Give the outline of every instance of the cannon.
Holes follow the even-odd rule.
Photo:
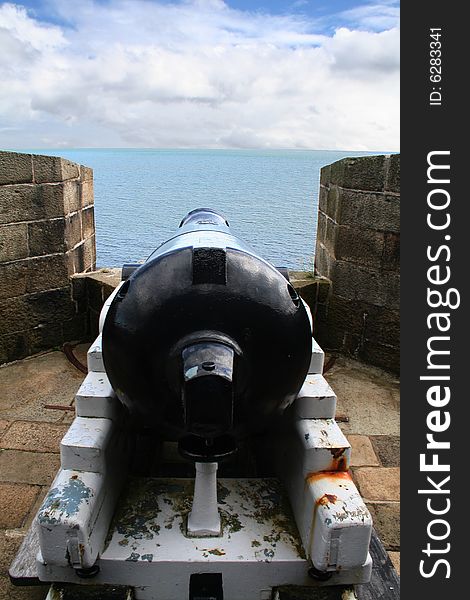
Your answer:
[[[177,234],[154,251],[144,264],[133,271],[112,300],[103,326],[103,359],[107,375],[119,398],[136,419],[153,426],[167,439],[178,439],[181,453],[202,461],[218,460],[236,451],[236,440],[261,427],[291,404],[301,387],[310,363],[312,335],[307,311],[293,287],[279,271],[258,256],[232,234],[226,220],[210,208],[191,211],[182,221]]]
[[[271,599],[282,586],[308,586],[313,592],[318,586],[366,583],[372,574],[369,550],[372,519],[349,474],[350,446],[335,421],[336,396],[322,375],[324,354],[312,335],[312,319],[309,308],[290,283],[287,269],[274,267],[233,234],[226,219],[216,211],[202,207],[186,214],[175,234],[156,249],[143,264],[124,264],[121,283],[102,307],[99,335],[88,351],[88,373],[75,398],[76,417],[61,443],[61,467],[33,523],[30,540],[39,580],[87,586],[107,588],[131,590],[137,600],[220,600]]]

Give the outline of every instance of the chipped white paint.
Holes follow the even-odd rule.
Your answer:
[[[105,373],[105,371],[102,354],[102,334],[100,333],[96,339],[90,347],[87,353],[87,364],[89,372],[101,373]]]
[[[76,568],[90,567],[94,564],[104,541],[112,514],[110,510],[106,511],[105,500],[105,477],[98,473],[88,473],[66,470],[60,470],[53,483],[36,518],[39,534],[39,541],[43,559],[51,565],[66,566],[70,563]],[[107,511],[107,519],[102,519]]]
[[[108,419],[80,417],[76,417],[61,442],[61,463],[62,469],[75,470],[101,473],[105,473],[106,469],[106,450],[111,438],[114,429],[112,421]]]
[[[312,352],[310,364],[308,374],[322,374],[324,366],[324,353],[323,351],[315,339],[316,338],[312,338]]]
[[[105,583],[134,586],[136,600],[179,600],[187,596],[190,574],[204,572],[222,572],[225,600],[258,599],[269,590],[280,585],[318,585],[307,575],[310,563],[303,554],[299,536],[278,481],[273,479],[219,479],[219,506],[223,520],[223,531],[220,537],[203,539],[184,536],[182,532],[192,492],[191,481],[179,479],[134,480],[122,502],[107,544],[97,561],[101,571],[93,580],[94,584]],[[42,580],[82,583],[71,568],[50,566],[39,558],[38,567]],[[328,584],[337,585],[350,580],[354,583],[364,581],[362,568],[335,573]],[[155,499],[154,510],[139,513],[132,510],[133,505],[148,506],[148,498]]]
[[[187,529],[187,535],[194,537],[212,537],[220,535],[221,531],[221,521],[217,503],[217,474],[218,464],[215,462],[211,463],[195,463],[196,472],[193,503],[191,511],[188,516]]]
[[[315,472],[324,471],[347,470],[350,465],[350,455],[351,449],[348,441],[334,419],[303,419],[295,422],[295,429],[297,436],[297,446],[295,453],[301,466],[303,477]]]
[[[349,466],[351,447],[334,420],[336,396],[322,376],[324,354],[314,340],[310,373],[284,421],[284,432],[278,432],[275,451],[290,502],[286,502],[279,481],[272,479],[223,479],[218,482],[218,505],[216,494],[216,464],[199,464],[194,491],[193,482],[187,479],[131,479],[116,510],[122,482],[127,475],[127,437],[117,433],[122,407],[104,371],[100,336],[90,350],[88,357],[89,372],[76,397],[77,417],[61,443],[62,467],[37,517],[40,545],[37,564],[40,578],[44,581],[83,582],[73,570],[98,564],[100,570],[92,583],[134,586],[136,600],[178,600],[187,593],[191,573],[218,572],[223,574],[225,600],[268,599],[272,589],[280,585],[342,585],[368,582],[371,572],[371,561],[368,551],[371,529],[370,516],[353,483],[345,471]],[[313,583],[308,574],[311,561],[318,570],[331,572],[333,577],[323,584]],[[112,296],[100,315],[102,327]],[[353,591],[342,600],[356,600]],[[108,530],[113,516],[113,529]]]
[[[320,473],[307,478],[304,512],[306,516],[304,528],[300,533],[304,542],[304,546],[315,567],[321,571],[335,571],[343,569],[350,569],[365,563],[367,559],[372,527],[372,522],[370,514],[350,476],[346,473],[326,474]]]
[[[333,419],[335,415],[337,399],[335,394],[324,377],[320,374],[308,374],[304,383],[296,399],[293,404],[293,411],[296,417],[302,419]]]
[[[119,416],[121,412],[121,404],[114,391],[105,373],[98,373],[90,372],[86,377],[79,389],[76,395],[76,415],[82,417],[91,417],[106,418],[116,420]]]
[[[49,565],[58,567],[70,565],[76,568],[89,568],[93,565],[102,549],[122,486],[128,470],[129,450],[129,442],[126,433],[115,431],[116,427],[110,419],[76,417],[61,443],[61,467],[35,519],[42,557]]]

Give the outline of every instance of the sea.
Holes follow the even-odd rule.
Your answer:
[[[183,216],[192,209],[206,207],[220,211],[229,222],[234,234],[240,237],[264,258],[278,267],[283,266],[296,270],[312,270],[315,248],[320,168],[346,156],[360,156],[372,153],[347,151],[214,149],[29,149],[20,151],[60,156],[93,168],[94,179],[97,267],[115,267],[127,262],[142,261],[159,245],[175,233]]]

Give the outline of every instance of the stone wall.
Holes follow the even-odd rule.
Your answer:
[[[372,156],[344,159],[323,168],[321,174],[317,240],[315,262],[316,274],[329,279],[331,283],[329,290],[315,305],[316,338],[323,347],[353,355],[367,362],[398,372],[399,368],[399,308],[400,286],[399,261],[400,239],[400,155]]]
[[[86,312],[87,317],[86,328],[88,336],[92,340],[96,338],[99,332],[99,316],[104,303],[121,281],[122,268],[104,268],[91,273],[78,274],[72,277],[72,291],[74,299]]]
[[[12,361],[61,344],[65,341],[84,337],[87,316],[84,308],[72,298],[71,274],[95,270],[95,244],[93,178],[93,170],[61,158],[8,152],[0,152],[0,363]]]

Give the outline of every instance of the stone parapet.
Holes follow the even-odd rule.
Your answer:
[[[399,367],[400,237],[400,155],[383,155],[343,159],[323,168],[321,172],[315,270],[317,275],[327,278],[331,283],[327,298],[316,302],[314,308],[316,319],[316,335],[323,348],[347,353],[371,363],[397,372]]]
[[[18,359],[84,336],[86,317],[72,297],[71,275],[94,270],[96,261],[94,217],[93,173],[90,168],[56,157],[6,152],[0,153],[0,363]]]

